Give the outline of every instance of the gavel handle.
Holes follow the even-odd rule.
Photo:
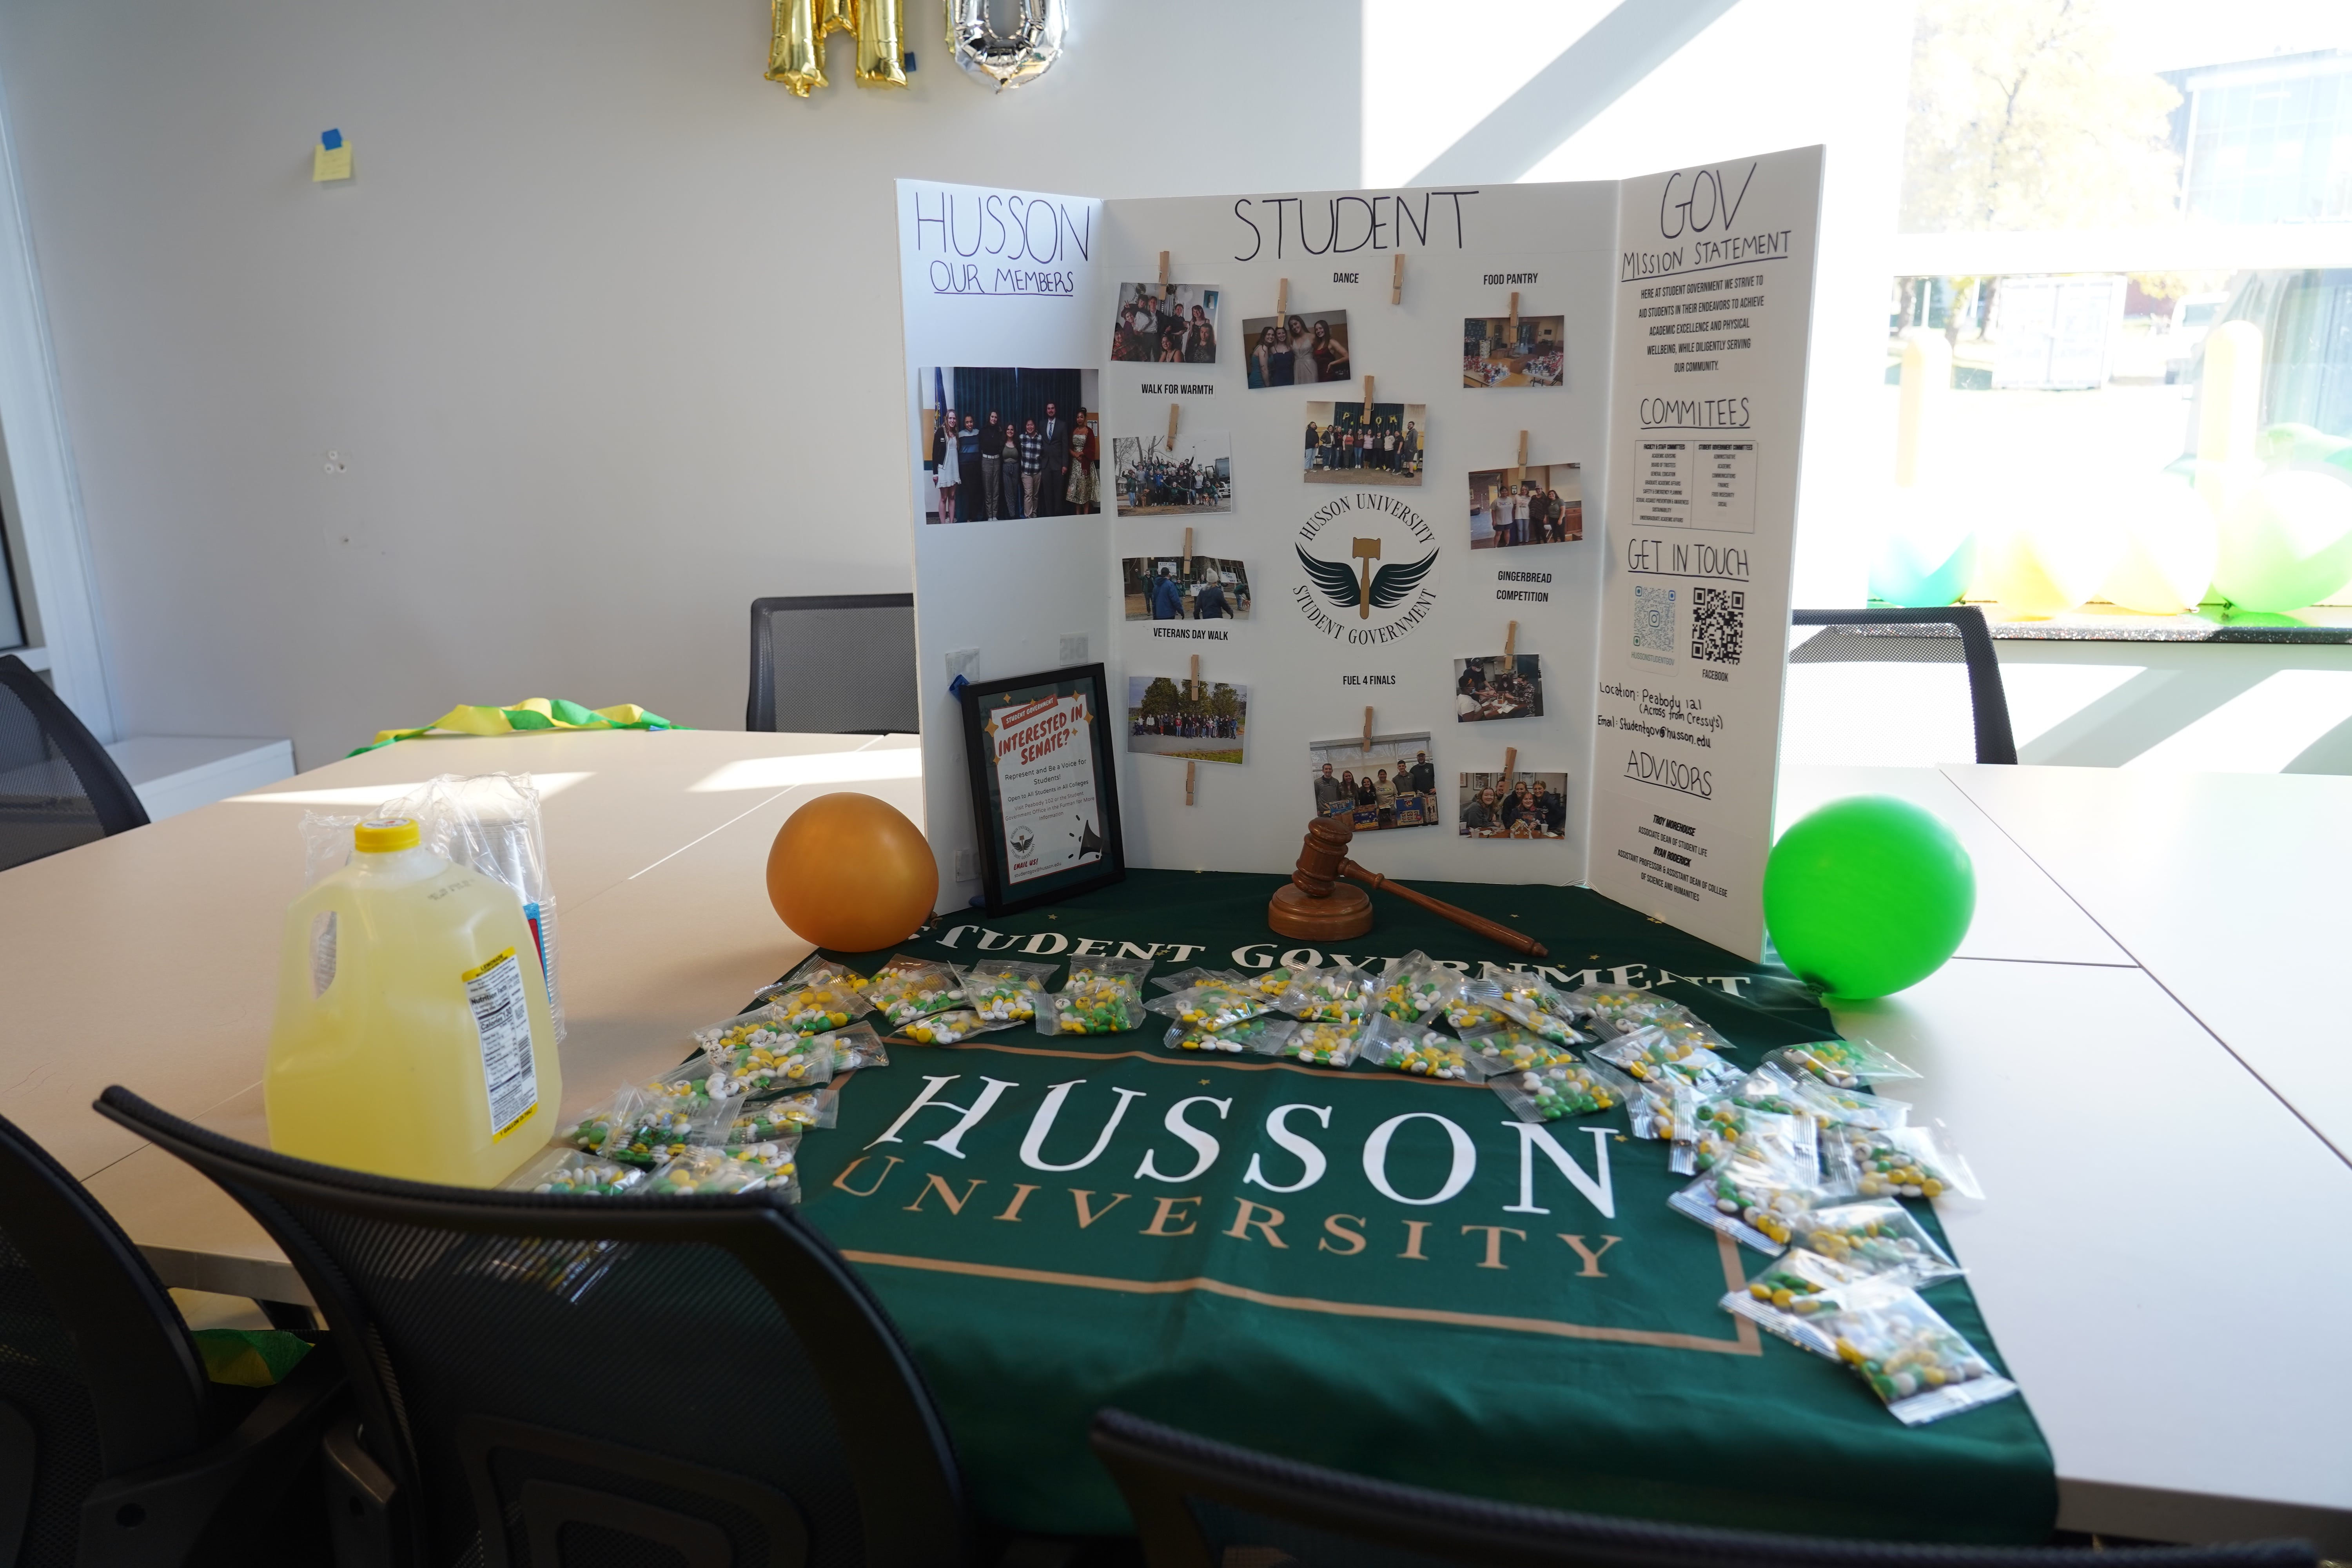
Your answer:
[[[1538,959],[1549,955],[1542,944],[1517,931],[1433,898],[1365,869],[1351,860],[1342,858],[1338,869],[1340,876],[1379,889],[1386,890],[1516,952]]]

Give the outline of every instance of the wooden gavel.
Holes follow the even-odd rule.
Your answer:
[[[1541,944],[1517,931],[1430,897],[1362,868],[1347,857],[1353,835],[1353,825],[1334,816],[1318,816],[1309,826],[1292,879],[1276,891],[1269,904],[1268,922],[1277,933],[1312,941],[1359,936],[1370,929],[1373,918],[1370,897],[1352,882],[1388,891],[1516,952],[1538,958],[1549,955]]]

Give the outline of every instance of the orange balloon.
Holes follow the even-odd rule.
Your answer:
[[[777,914],[793,931],[818,946],[847,952],[871,952],[900,942],[929,919],[938,889],[938,867],[926,839],[907,816],[881,799],[852,791],[821,795],[798,808],[777,833],[765,867],[768,892]]]

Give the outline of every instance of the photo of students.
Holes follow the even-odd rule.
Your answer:
[[[1171,284],[1164,291],[1155,283],[1127,283],[1119,285],[1113,325],[1110,356],[1114,361],[1213,364],[1216,363],[1216,317],[1219,289],[1198,285]]]
[[[989,367],[927,367],[918,372],[918,496],[929,523],[955,523],[1100,513],[1097,371]]]
[[[1348,319],[1346,310],[1329,310],[1244,319],[1242,325],[1249,387],[1255,389],[1350,380]]]
[[[1203,680],[1196,685],[1182,678],[1129,676],[1128,744],[1129,752],[1233,764],[1244,762],[1248,689],[1244,686]]]
[[[1307,404],[1302,476],[1309,482],[1419,486],[1422,482],[1428,429],[1425,405],[1399,403],[1373,403],[1368,421],[1362,403],[1311,402]]]
[[[1543,716],[1543,695],[1539,657],[1531,653],[1454,660],[1454,699],[1457,721],[1465,722]]]
[[[1348,817],[1358,833],[1437,825],[1436,772],[1430,759],[1430,738],[1425,732],[1373,736],[1368,751],[1361,737],[1309,743],[1309,763],[1316,814]]]
[[[1181,430],[1171,449],[1162,435],[1113,437],[1113,482],[1118,516],[1127,517],[1229,511],[1233,508],[1230,437],[1227,432]]]
[[[1580,541],[1582,533],[1580,464],[1532,465],[1519,471],[1516,482],[1511,468],[1475,470],[1468,475],[1470,541],[1473,549],[1501,548]]]
[[[1236,620],[1248,618],[1254,599],[1244,562],[1194,554],[1188,570],[1181,554],[1127,557],[1122,562],[1126,620]]]
[[[1564,384],[1563,318],[1520,316],[1514,328],[1508,317],[1470,318],[1464,324],[1464,384],[1468,387],[1526,386],[1559,387]]]
[[[1497,773],[1460,773],[1457,809],[1458,836],[1466,837],[1559,840],[1566,837],[1568,775],[1563,773],[1517,773],[1507,775]]]

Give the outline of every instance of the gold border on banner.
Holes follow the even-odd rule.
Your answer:
[[[1761,1338],[1756,1326],[1745,1318],[1733,1317],[1734,1337],[1727,1341],[1693,1334],[1591,1325],[1549,1320],[1426,1308],[1397,1307],[1272,1294],[1203,1276],[1167,1280],[1142,1280],[1034,1269],[1007,1266],[844,1249],[841,1255],[852,1263],[1138,1295],[1171,1295],[1200,1291],[1276,1309],[1344,1317],[1434,1323],[1697,1352],[1761,1356]],[[1745,1279],[1737,1242],[1718,1233],[1717,1242],[1727,1287],[1742,1289]]]

